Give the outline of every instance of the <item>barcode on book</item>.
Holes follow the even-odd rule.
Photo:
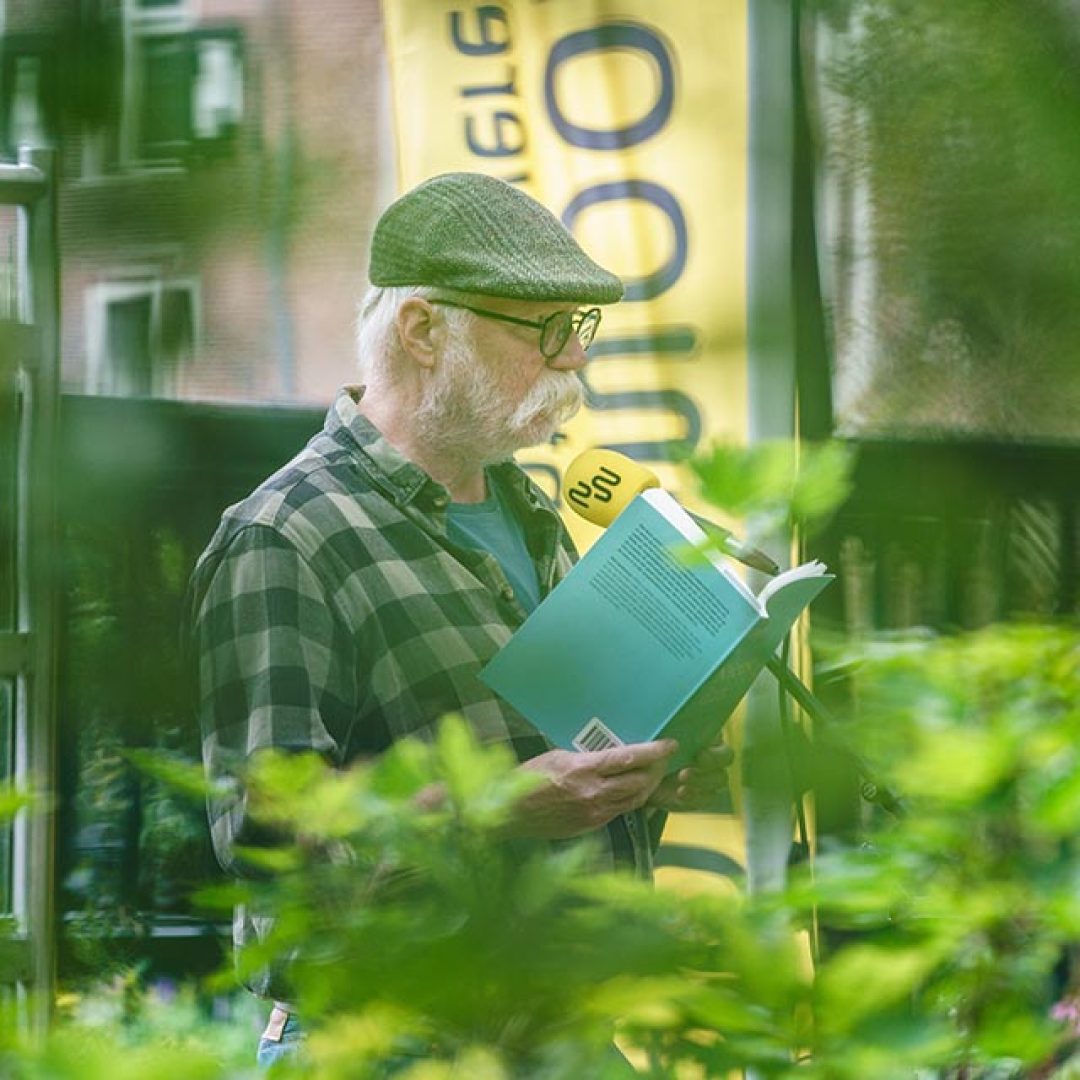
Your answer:
[[[594,751],[607,749],[624,743],[606,726],[598,718],[593,717],[572,740],[572,745],[577,749],[583,751]]]

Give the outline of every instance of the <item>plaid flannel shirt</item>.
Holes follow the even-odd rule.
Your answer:
[[[248,756],[266,747],[317,751],[338,765],[381,751],[406,735],[430,740],[439,717],[460,712],[483,742],[507,742],[520,762],[542,753],[552,745],[512,708],[481,683],[476,675],[527,617],[494,556],[455,545],[446,538],[448,491],[394,449],[358,410],[359,388],[344,388],[330,408],[325,426],[299,455],[226,513],[191,578],[190,613],[204,759],[211,777],[229,777]],[[566,575],[575,558],[574,548],[551,502],[514,463],[504,463],[488,471],[522,522],[544,596]],[[247,840],[244,792],[237,787],[233,796],[211,803],[210,824],[216,854],[225,869],[235,870],[234,846]],[[641,838],[643,818],[620,818],[599,832],[604,864],[648,862],[649,843]],[[241,946],[259,930],[246,913],[239,913],[235,936]]]

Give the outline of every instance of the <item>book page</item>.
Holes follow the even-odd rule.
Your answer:
[[[823,577],[828,575],[828,567],[819,560],[813,560],[783,572],[769,580],[758,593],[758,597],[763,606],[767,606],[769,599],[779,591],[793,582],[812,577]]]
[[[651,506],[685,536],[688,541],[698,544],[706,540],[706,534],[700,526],[669,492],[662,488],[647,488],[639,496]]]

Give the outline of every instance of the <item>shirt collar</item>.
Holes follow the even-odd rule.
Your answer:
[[[335,442],[359,454],[366,471],[382,486],[390,489],[401,504],[409,503],[427,488],[434,506],[446,505],[450,502],[447,490],[393,446],[370,420],[360,412],[358,407],[366,387],[348,384],[340,389],[327,414],[325,431]],[[538,505],[540,501],[523,471],[512,460],[489,467],[489,476],[502,482],[519,497],[532,506]]]
[[[325,433],[338,444],[358,455],[364,468],[381,487],[389,488],[399,502],[408,503],[429,484],[442,491],[442,487],[392,445],[368,418],[361,413],[358,406],[366,388],[359,385],[347,385],[340,389],[328,412],[325,425]]]

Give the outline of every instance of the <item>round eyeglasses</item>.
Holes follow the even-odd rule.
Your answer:
[[[444,299],[429,299],[429,303],[461,309],[483,317],[540,330],[540,351],[547,360],[553,359],[561,353],[572,333],[576,333],[583,349],[587,349],[594,339],[601,317],[601,310],[597,307],[576,311],[558,311],[540,320],[529,320]]]

